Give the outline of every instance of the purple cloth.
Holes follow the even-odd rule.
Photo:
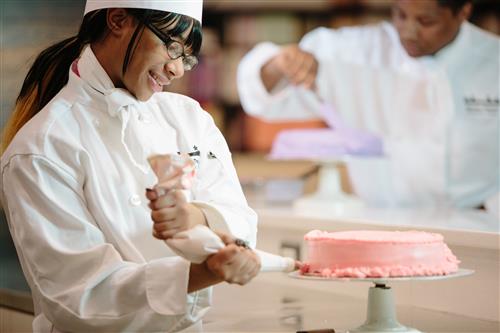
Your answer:
[[[374,135],[365,131],[349,127],[338,115],[332,107],[327,104],[323,104],[321,111],[323,118],[330,128],[320,129],[297,129],[281,131],[274,140],[270,156],[270,158],[277,159],[316,159],[338,157],[347,155],[364,156],[379,156],[383,154],[383,143],[381,139]]]

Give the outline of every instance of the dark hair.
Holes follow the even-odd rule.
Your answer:
[[[472,0],[437,0],[439,6],[444,7],[450,8],[453,13],[454,14],[458,13],[465,5],[467,3],[472,3]]]
[[[129,13],[137,19],[139,23],[132,37],[127,49],[123,65],[122,71],[124,74],[137,43],[134,42],[142,33],[145,27],[143,23],[148,22],[153,24],[158,28],[167,32],[169,36],[177,37],[192,27],[184,43],[185,46],[192,49],[192,54],[196,56],[200,51],[202,40],[202,35],[201,26],[199,22],[187,16],[178,14],[152,10],[128,9]]]
[[[108,32],[107,23],[107,9],[102,9],[87,13],[84,17],[77,35],[66,39],[47,48],[38,55],[30,69],[24,81],[13,111],[5,127],[2,135],[1,152],[4,151],[20,128],[45,106],[68,82],[69,70],[72,63],[80,54],[86,44],[98,41],[105,37]],[[171,36],[178,37],[190,28],[189,34],[185,41],[185,45],[192,49],[192,54],[197,55],[200,51],[202,40],[201,23],[187,16],[161,11],[137,9],[126,9],[129,13],[138,20],[138,25],[129,43],[123,66],[123,73],[125,72],[135,49],[138,40],[144,29],[144,22],[150,22]]]

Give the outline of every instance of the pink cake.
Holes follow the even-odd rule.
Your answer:
[[[305,235],[308,251],[308,258],[306,264],[302,270],[303,274],[315,274],[330,277],[383,277],[444,275],[458,271],[459,261],[444,242],[441,234],[416,231],[359,231],[327,232],[315,230]]]

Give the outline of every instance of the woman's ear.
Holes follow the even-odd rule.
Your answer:
[[[134,21],[132,17],[125,9],[121,8],[113,8],[107,10],[107,26],[111,34],[112,34],[118,37],[122,36],[127,33],[128,29],[133,28]]]

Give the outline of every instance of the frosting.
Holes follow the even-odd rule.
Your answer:
[[[314,230],[304,236],[307,243],[308,255],[307,264],[302,268],[302,272],[316,274],[329,277],[382,277],[443,275],[457,271],[459,261],[444,242],[441,234],[418,231],[347,231],[330,233],[318,230]]]

